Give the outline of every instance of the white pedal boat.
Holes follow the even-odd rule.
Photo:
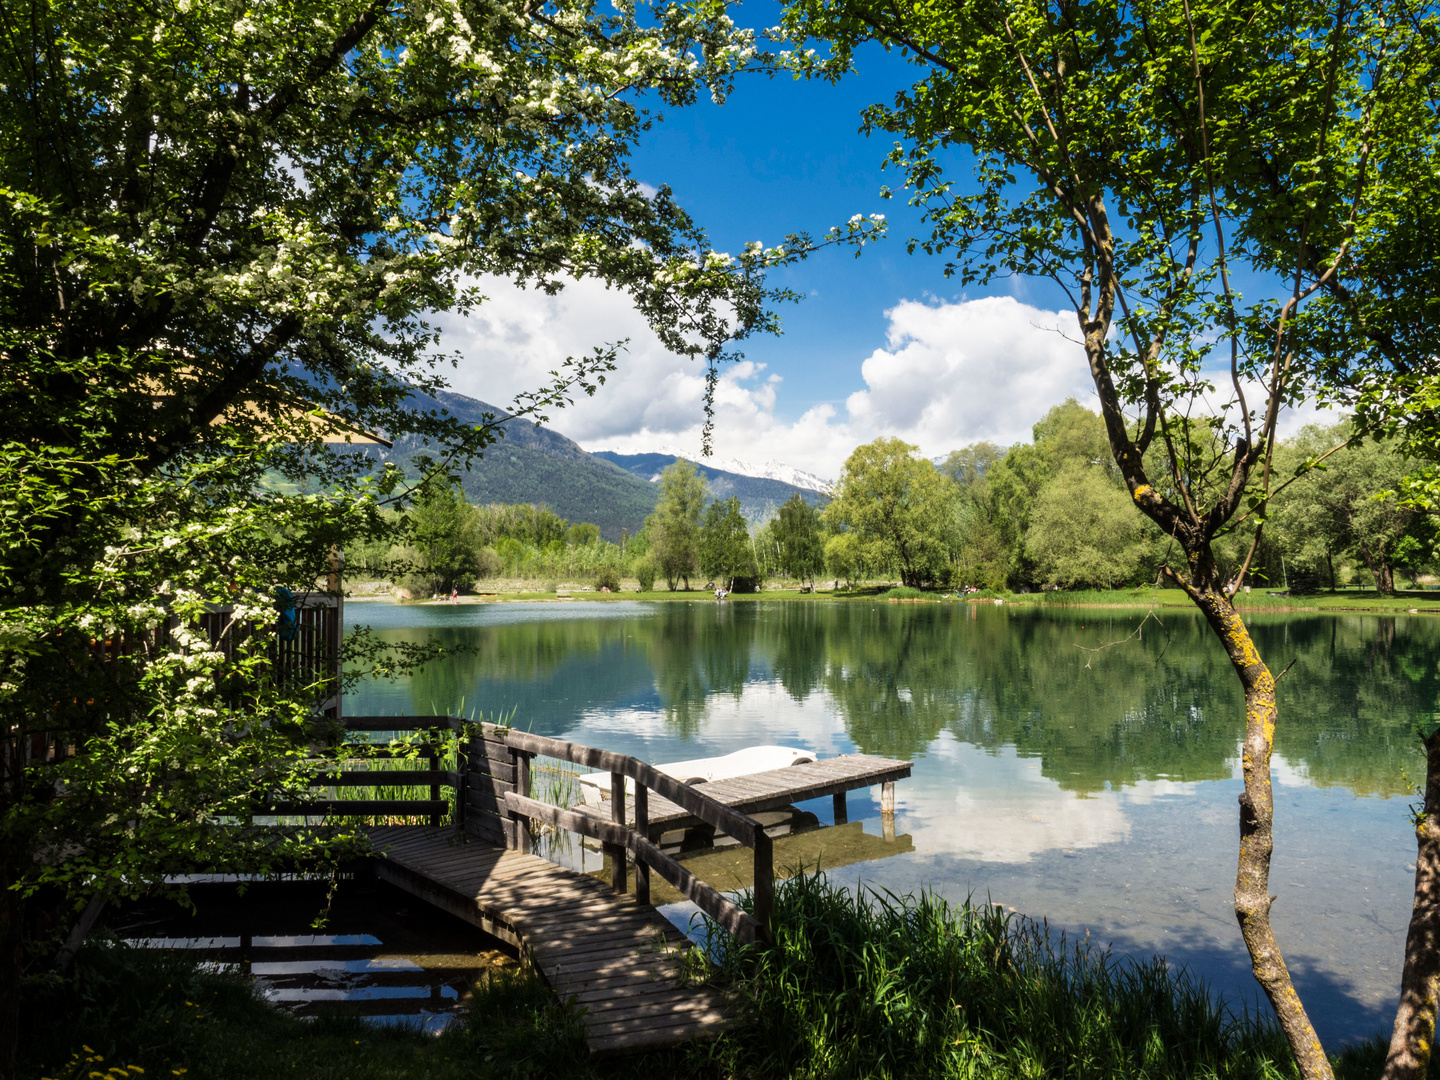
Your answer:
[[[689,785],[695,785],[814,762],[817,758],[813,752],[799,748],[771,745],[749,747],[724,756],[653,765],[656,770]],[[595,772],[577,776],[584,803],[597,805],[610,799],[612,774],[608,772]],[[634,781],[626,778],[627,795],[633,797]]]

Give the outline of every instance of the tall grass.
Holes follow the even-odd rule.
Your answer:
[[[1045,926],[988,906],[951,906],[936,896],[851,895],[817,874],[801,874],[776,887],[773,945],[739,946],[721,932],[709,941],[724,976],[737,990],[745,1024],[723,1042],[727,1068],[736,1075],[791,1078],[838,1077],[910,1078],[963,1077],[1087,1080],[1176,1077],[1258,1080],[1296,1076],[1287,1046],[1274,1024],[1222,1008],[1201,983],[1156,959],[1138,963],[1117,961],[1109,953],[1050,934]]]
[[[1190,605],[1190,599],[1181,589],[1139,588],[1064,590],[1043,591],[1025,599],[1047,606],[1100,606],[1176,604]]]

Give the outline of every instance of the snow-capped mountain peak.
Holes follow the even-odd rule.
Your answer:
[[[777,480],[805,490],[810,490],[829,495],[833,494],[833,484],[815,475],[772,459],[762,465],[736,458],[725,459],[710,459],[705,462],[713,468],[741,475],[757,478]]]
[[[763,465],[737,458],[703,458],[693,451],[669,445],[663,445],[654,449],[651,453],[685,459],[717,470],[759,479],[770,479],[782,482],[804,490],[814,491],[828,496],[833,495],[833,483],[820,477],[772,459]],[[634,451],[621,451],[621,453],[634,453]],[[652,479],[658,479],[658,473]]]

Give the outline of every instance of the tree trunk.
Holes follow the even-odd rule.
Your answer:
[[[1271,764],[1277,710],[1274,679],[1261,657],[1245,625],[1228,598],[1214,588],[1199,589],[1187,584],[1187,589],[1220,639],[1243,685],[1246,711],[1246,735],[1241,756],[1245,789],[1240,798],[1240,846],[1234,897],[1237,919],[1252,962],[1252,969],[1275,1012],[1305,1080],[1331,1080],[1333,1075],[1328,1059],[1294,986],[1271,925],[1268,883],[1273,844],[1273,798]]]
[[[1327,566],[1329,577],[1329,592],[1335,593],[1337,586],[1333,562],[1333,557],[1327,549],[1326,556]]]
[[[1395,591],[1393,573],[1393,568],[1383,556],[1379,561],[1379,568],[1376,574],[1377,592],[1386,595],[1393,595]]]
[[[1427,1074],[1437,1019],[1437,992],[1440,988],[1440,729],[1424,740],[1427,754],[1426,782],[1423,807],[1416,821],[1417,856],[1412,915],[1407,935],[1400,997],[1389,1051],[1381,1080],[1424,1080]]]

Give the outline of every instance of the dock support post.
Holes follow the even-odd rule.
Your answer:
[[[881,785],[881,812],[882,838],[887,841],[894,841],[896,836],[895,827],[895,787],[893,782],[886,782]]]
[[[833,809],[834,825],[840,825],[848,822],[848,811],[846,797],[846,793],[842,791],[834,793],[832,798],[833,804]]]
[[[754,916],[761,925],[761,931],[767,941],[771,939],[771,919],[773,903],[773,852],[771,838],[761,830],[757,830],[754,852]]]
[[[635,793],[635,833],[641,837],[648,837],[648,788],[642,783],[637,782]],[[637,856],[635,869],[636,879],[636,888],[635,895],[638,903],[645,905],[650,904],[650,866]]]
[[[626,851],[624,845],[608,845],[612,864],[612,885],[615,892],[623,893],[627,892]],[[625,821],[625,777],[623,773],[612,772],[611,793],[611,820],[624,827]]]

